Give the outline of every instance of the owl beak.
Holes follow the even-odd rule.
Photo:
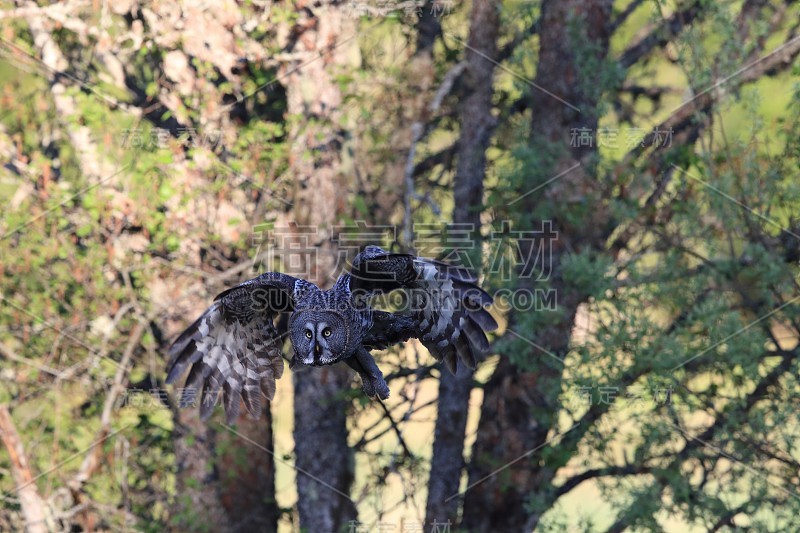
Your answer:
[[[318,356],[322,355],[322,350],[321,346],[317,343],[315,343],[314,350],[316,356]]]

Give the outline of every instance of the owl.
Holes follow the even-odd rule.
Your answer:
[[[388,399],[390,390],[371,353],[412,338],[419,339],[436,360],[444,362],[451,372],[456,372],[458,361],[472,368],[489,347],[486,333],[497,329],[497,323],[487,309],[492,303],[492,297],[479,287],[473,274],[465,268],[408,254],[390,253],[376,246],[368,246],[353,259],[350,271],[341,275],[330,289],[322,290],[313,283],[278,272],[268,272],[219,294],[212,305],[176,339],[170,348],[166,383],[173,383],[189,368],[180,400],[182,406],[199,402],[201,418],[208,419],[221,393],[227,420],[231,424],[238,417],[242,402],[252,417],[260,417],[262,395],[271,400],[275,393],[275,380],[282,376],[284,369],[283,352],[284,338],[288,336],[292,349],[291,368],[297,365],[320,366],[344,362],[360,376],[364,393],[372,398]],[[400,308],[390,313],[372,306],[378,295],[403,290]]]

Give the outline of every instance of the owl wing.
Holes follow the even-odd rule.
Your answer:
[[[242,398],[250,415],[258,419],[261,413],[261,392],[271,401],[275,393],[275,380],[282,376],[284,368],[282,356],[282,337],[275,327],[274,318],[282,313],[292,311],[297,298],[310,283],[281,273],[269,272],[218,294],[213,304],[190,326],[179,336],[169,349],[170,358],[166,383],[173,383],[191,366],[180,400],[181,408],[199,401],[202,420],[209,418],[217,401],[221,389],[223,393],[223,403],[228,423],[233,423],[238,416]]]
[[[465,268],[408,254],[391,253],[375,246],[368,246],[354,259],[350,274],[350,288],[352,293],[370,295],[401,289],[407,290],[412,325],[396,314],[398,322],[394,325],[384,317],[375,321],[376,332],[367,338],[375,337],[374,344],[379,345],[397,342],[411,336],[418,338],[438,361],[444,361],[450,370],[455,373],[459,359],[470,368],[474,368],[478,359],[489,350],[489,344],[485,333],[497,329],[497,323],[486,309],[493,301],[492,297],[477,285],[477,279],[471,271]]]

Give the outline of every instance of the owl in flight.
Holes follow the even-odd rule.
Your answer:
[[[199,399],[193,394],[203,388],[199,400],[202,419],[211,415],[221,389],[227,421],[232,424],[239,415],[241,399],[252,417],[259,418],[261,410],[261,393],[271,400],[275,393],[275,382],[283,373],[282,349],[284,335],[289,337],[294,352],[289,366],[302,365],[323,366],[343,361],[359,374],[364,392],[370,397],[389,398],[389,389],[370,351],[383,349],[413,337],[419,339],[438,361],[442,361],[455,373],[458,359],[472,369],[489,347],[485,333],[497,329],[497,323],[486,309],[492,302],[491,296],[477,286],[475,276],[467,269],[407,254],[391,253],[376,246],[368,246],[354,258],[350,273],[342,274],[330,290],[322,290],[312,283],[279,272],[268,272],[219,294],[212,305],[178,337],[169,350],[167,383],[173,383],[190,367],[180,401],[182,407]],[[394,313],[370,307],[371,297],[396,290],[405,290],[404,308]]]

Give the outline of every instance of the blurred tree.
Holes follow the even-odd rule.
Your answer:
[[[453,178],[453,224],[467,226],[472,247],[454,251],[456,257],[465,253],[469,266],[479,268],[482,262],[481,219],[487,151],[496,121],[492,114],[493,76],[495,63],[491,58],[496,57],[500,18],[500,2],[475,0],[472,5],[469,36],[466,44],[463,86],[464,97],[459,104],[459,134],[456,169]],[[437,415],[428,487],[428,496],[425,514],[427,523],[451,520],[457,516],[459,499],[451,497],[458,493],[464,465],[463,450],[470,395],[473,387],[472,371],[461,365],[456,376],[444,369],[440,378]]]
[[[540,46],[534,87],[547,87],[546,91],[532,90],[530,94],[532,114],[530,142],[536,162],[535,176],[566,174],[541,193],[520,197],[520,215],[513,219],[518,222],[518,229],[535,230],[541,213],[535,207],[544,198],[558,209],[547,211],[547,219],[554,221],[558,239],[551,242],[549,232],[542,232],[533,239],[521,240],[521,256],[533,263],[541,257],[536,252],[550,245],[549,282],[558,298],[558,318],[528,319],[528,326],[519,328],[520,313],[510,315],[509,330],[521,332],[559,360],[554,365],[551,356],[545,360],[540,352],[532,355],[523,365],[515,364],[520,358],[503,357],[486,389],[479,432],[482,438],[477,441],[470,470],[470,484],[487,477],[504,459],[511,460],[546,442],[553,427],[557,427],[559,381],[563,371],[562,361],[567,353],[578,304],[590,296],[563,275],[561,255],[590,252],[592,246],[602,249],[607,229],[605,207],[599,197],[599,182],[594,179],[594,161],[589,161],[590,146],[569,150],[570,131],[581,129],[593,133],[598,130],[599,100],[603,94],[601,84],[590,81],[590,77],[602,77],[603,62],[608,52],[612,2],[607,1],[544,1],[542,5],[539,27]],[[523,510],[540,482],[535,466],[526,464],[514,469],[512,485],[499,490],[497,485],[506,483],[502,475],[488,479],[472,488],[466,495],[464,526],[474,532],[496,527],[502,530],[531,530],[538,521],[537,513]],[[521,279],[518,288],[534,293],[539,286],[539,276]],[[581,209],[569,219],[572,197],[590,208]],[[524,264],[522,269],[543,268],[541,264]],[[515,412],[514,416],[498,416],[501,409]],[[591,166],[587,169],[573,167],[584,162]],[[534,372],[524,373],[525,365],[529,365]]]
[[[341,90],[334,76],[354,67],[347,62],[353,55],[354,47],[345,44],[355,36],[355,19],[346,16],[343,8],[334,2],[325,2],[312,12],[300,8],[295,21],[292,52],[298,54],[298,62],[303,68],[286,65],[286,80],[290,133],[290,164],[287,170],[294,182],[293,220],[297,225],[296,243],[303,259],[300,270],[296,272],[288,266],[285,271],[329,289],[342,266],[336,261],[339,257],[334,241],[334,230],[349,207],[341,192],[352,188],[351,180],[341,169],[341,152],[344,139]],[[315,369],[305,368],[293,373],[295,395],[294,402],[294,428],[299,520],[300,527],[308,531],[342,531],[357,517],[355,506],[349,495],[355,473],[353,453],[347,441],[347,394],[352,378],[351,370],[342,364]],[[285,259],[293,259],[290,250]]]
[[[800,51],[800,39],[784,27],[785,5],[746,1],[738,14],[704,3],[679,4],[671,15],[660,11],[645,33],[624,45],[618,59],[609,54],[613,36],[640,7],[636,1],[615,15],[611,2],[544,2],[537,26],[540,44],[535,77],[523,108],[532,110],[529,143],[520,152],[515,190],[495,192],[497,217],[513,220],[519,229],[540,231],[519,241],[521,257],[530,259],[518,273],[517,290],[555,290],[558,306],[551,309],[540,300],[536,312],[511,311],[499,365],[486,387],[461,524],[469,531],[563,528],[556,502],[585,482],[596,481],[606,499],[622,509],[608,531],[660,529],[672,516],[711,530],[747,524],[762,530],[778,530],[797,523],[788,509],[798,506],[792,479],[770,480],[785,465],[798,463],[780,447],[781,436],[755,437],[775,426],[766,411],[783,421],[788,413],[777,405],[797,400],[794,377],[796,341],[782,344],[775,335],[788,328],[795,339],[796,264],[785,264],[774,226],[785,227],[791,219],[763,217],[764,200],[796,202],[783,181],[765,177],[794,159],[792,142],[777,141],[786,159],[780,161],[758,149],[759,132],[728,140],[721,87],[737,95],[742,85],[786,70]],[[654,63],[659,56],[677,60],[690,81],[691,97],[670,111],[638,63]],[[640,94],[652,99],[651,128],[622,159],[613,154],[621,126],[641,124]],[[699,27],[716,28],[722,43],[713,59],[695,29],[686,26],[693,21]],[[770,54],[753,30],[772,14],[767,31],[780,33]],[[737,279],[745,271],[759,280],[760,292],[743,297]],[[557,235],[549,247],[540,221],[548,221]],[[794,114],[780,137],[787,141],[798,126]],[[752,490],[739,491],[733,479],[745,477]],[[714,332],[707,342],[696,343],[697,332]],[[762,196],[750,196],[753,187],[769,190]],[[766,420],[743,429],[739,421]],[[576,396],[589,404],[574,408]],[[620,431],[620,424],[632,424],[631,431]],[[594,529],[589,515],[583,527]],[[630,400],[649,394],[647,402]],[[732,154],[748,145],[742,157]],[[797,93],[783,101],[796,102]]]

